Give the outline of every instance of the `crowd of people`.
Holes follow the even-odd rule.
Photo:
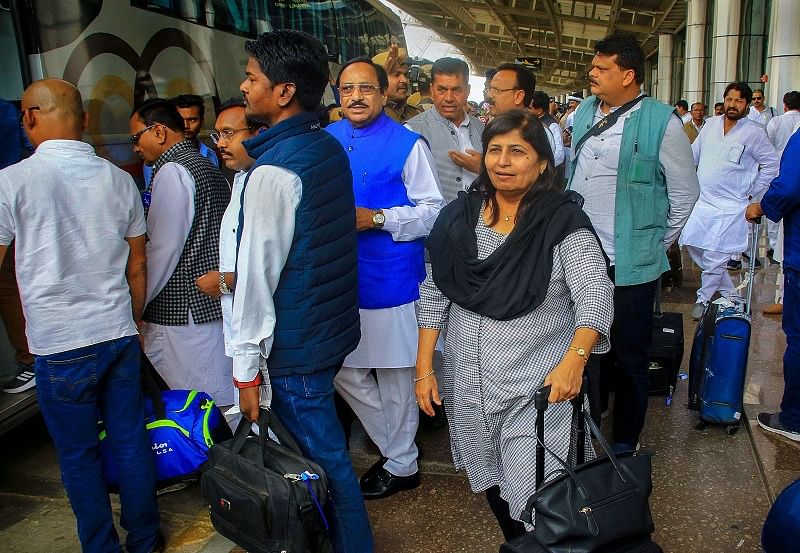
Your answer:
[[[206,390],[234,425],[240,416],[256,422],[261,408],[271,407],[307,455],[326,471],[330,487],[330,534],[335,552],[372,552],[372,534],[363,499],[377,499],[420,486],[416,433],[422,417],[446,414],[454,464],[486,498],[507,540],[527,531],[519,516],[534,488],[535,388],[551,385],[545,442],[563,459],[571,452],[571,401],[588,375],[588,410],[597,423],[608,408],[609,383],[616,383],[611,435],[615,452],[636,450],[645,423],[653,305],[660,276],[670,268],[666,250],[679,239],[703,272],[693,317],[698,319],[715,294],[736,294],[725,266],[746,248],[746,218],[786,219],[786,246],[797,242],[798,166],[800,93],[785,95],[785,116],[763,106],[763,92],[735,82],[726,88],[720,114],[705,120],[705,105],[680,102],[676,109],[643,95],[644,53],[634,37],[618,33],[598,42],[588,75],[591,96],[570,95],[564,114],[525,66],[503,63],[486,76],[486,117],[471,113],[468,65],[448,57],[434,61],[416,107],[410,105],[407,57],[397,46],[375,57],[350,59],[331,80],[324,46],[305,33],[277,30],[247,42],[242,96],[217,106],[211,149],[197,139],[205,117],[202,97],[152,98],[133,109],[129,141],[144,164],[144,189],[81,140],[88,121],[76,86],[58,79],[37,80],[21,97],[21,124],[36,152],[0,171],[0,257],[14,258],[41,409],[53,438],[85,552],[119,548],[97,453],[96,412],[102,413],[117,466],[127,551],[162,551],[152,460],[143,424],[139,346],[169,387]],[[761,426],[800,442],[799,252],[786,247],[786,387],[781,414],[758,416]],[[380,451],[379,460],[358,479],[352,466],[338,393]],[[340,103],[330,109],[320,102],[332,80]],[[231,185],[219,170],[220,163],[233,173]]]

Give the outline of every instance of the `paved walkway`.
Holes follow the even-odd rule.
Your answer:
[[[694,429],[695,414],[685,409],[687,383],[681,382],[673,405],[667,408],[662,398],[652,397],[642,444],[654,451],[652,509],[656,525],[655,540],[669,553],[700,552],[707,553],[758,552],[761,526],[772,499],[784,486],[800,475],[800,446],[766,435],[749,421],[735,436],[727,436],[721,428]],[[482,494],[472,494],[465,478],[452,470],[446,429],[420,433],[423,479],[420,488],[367,504],[378,553],[496,553],[502,539]],[[0,462],[0,550],[12,553],[57,553],[78,551],[73,519],[61,485],[57,462],[43,422],[38,416],[7,435]],[[746,411],[752,422],[760,409],[777,409],[782,391],[781,360],[785,343],[778,318],[762,316],[760,306],[772,302],[776,265],[758,272]],[[206,507],[196,485],[159,498],[170,553],[225,553],[241,550],[214,532],[208,520]],[[665,294],[664,310],[684,313],[686,348],[684,367],[688,367],[688,354],[695,325],[689,318],[699,274],[686,264],[683,287]],[[356,427],[352,445],[354,465],[360,473],[378,457]]]

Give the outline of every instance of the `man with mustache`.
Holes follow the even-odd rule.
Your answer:
[[[644,77],[644,52],[634,35],[614,34],[598,42],[589,74],[592,96],[582,102],[575,112],[572,140],[571,176],[568,187],[584,196],[584,208],[594,227],[610,262],[609,276],[615,282],[614,303],[615,316],[611,331],[612,350],[608,355],[591,355],[587,368],[590,384],[589,398],[592,416],[599,425],[602,408],[604,375],[616,370],[618,382],[613,416],[613,433],[616,449],[620,451],[635,449],[644,424],[649,392],[648,372],[654,300],[659,276],[670,268],[666,251],[679,234],[697,198],[697,177],[690,163],[691,149],[680,119],[671,107],[641,95],[640,90]]]
[[[331,124],[325,129],[342,144],[350,161],[356,205],[356,227],[358,231],[358,284],[361,339],[356,350],[347,356],[334,382],[337,390],[358,416],[368,434],[380,450],[381,458],[361,477],[361,490],[366,499],[382,498],[419,485],[418,452],[414,440],[419,420],[414,388],[417,341],[415,301],[419,299],[419,285],[425,277],[423,242],[433,225],[443,202],[436,179],[432,156],[422,137],[393,121],[384,111],[389,83],[383,68],[367,58],[357,58],[346,63],[338,75],[336,83],[341,95],[344,120]]]
[[[396,122],[403,123],[422,113],[422,109],[408,104],[407,101],[410,95],[409,90],[409,68],[407,62],[407,54],[405,49],[399,48],[397,44],[392,44],[388,52],[380,53],[372,58],[373,62],[383,67],[388,77],[387,98],[384,108],[385,113]]]
[[[707,305],[717,290],[723,297],[736,294],[735,288],[726,270],[726,266],[732,254],[746,251],[748,244],[748,227],[743,216],[751,198],[760,199],[778,172],[779,156],[768,138],[762,125],[746,117],[747,109],[753,94],[747,83],[735,82],[726,87],[724,95],[725,112],[723,117],[716,117],[708,120],[692,147],[700,188],[700,197],[681,235],[680,244],[685,245],[692,258],[702,270],[701,286],[697,293],[697,299],[691,315],[694,320],[700,320]]]
[[[223,327],[226,355],[232,358],[234,354],[230,342],[234,280],[236,260],[236,236],[238,231],[242,192],[247,173],[254,161],[248,154],[243,144],[244,141],[257,135],[263,125],[247,117],[244,100],[240,98],[233,98],[220,105],[215,125],[215,132],[211,134],[211,139],[217,147],[222,160],[228,169],[235,171],[230,201],[223,215],[220,231],[219,250],[220,257],[219,270],[212,270],[197,278],[196,283],[201,292],[211,297],[220,298],[223,318]]]
[[[468,66],[463,60],[446,57],[435,61],[431,70],[432,78],[431,93],[434,107],[408,121],[406,126],[425,137],[431,147],[437,170],[440,189],[446,203],[453,201],[460,190],[466,190],[477,176],[480,169],[481,134],[484,126],[476,117],[467,115],[465,108],[470,91]]]

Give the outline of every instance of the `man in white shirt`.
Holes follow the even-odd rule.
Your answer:
[[[696,303],[691,315],[694,320],[699,320],[716,291],[726,297],[736,292],[726,269],[726,265],[732,254],[744,251],[748,243],[747,224],[743,216],[750,199],[760,199],[778,172],[779,159],[762,126],[745,117],[753,93],[747,83],[731,83],[726,87],[724,95],[725,115],[708,120],[702,132],[691,146],[700,186],[700,196],[680,237],[680,245],[685,246],[695,262],[702,270],[701,286],[697,293]]]
[[[757,89],[752,91],[752,103],[747,114],[747,118],[765,127],[770,120],[777,115],[776,110],[773,108],[764,104],[764,93],[762,89]]]
[[[219,234],[222,217],[230,195],[229,185],[216,167],[199,153],[185,137],[183,120],[172,102],[157,98],[146,101],[134,111],[130,120],[134,150],[153,170],[152,193],[147,211],[148,241],[147,245],[148,265],[147,299],[141,328],[145,354],[171,389],[196,389],[208,393],[223,410],[233,404],[233,386],[231,380],[231,360],[225,354],[220,299],[207,297],[199,291],[195,282],[198,277],[219,266]]]
[[[16,240],[16,267],[38,386],[38,401],[57,451],[63,482],[77,521],[78,533],[83,551],[117,551],[121,549],[101,468],[97,424],[98,415],[103,418],[120,479],[121,525],[127,531],[126,550],[135,553],[162,551],[165,544],[160,536],[153,457],[144,424],[144,406],[140,381],[140,350],[135,321],[141,316],[145,298],[145,220],[139,192],[129,175],[100,157],[81,139],[88,122],[77,87],[63,80],[48,79],[35,82],[24,93],[21,101],[22,125],[36,151],[31,157],[0,171],[0,261],[5,256],[10,242]]]
[[[446,57],[435,61],[431,70],[432,80],[431,92],[434,109],[425,112],[411,119],[406,123],[406,127],[422,135],[427,140],[434,158],[441,192],[446,203],[452,202],[460,191],[465,190],[470,186],[480,170],[481,152],[481,137],[484,127],[483,123],[475,117],[468,115],[465,111],[470,90],[469,79],[469,68],[463,60]]]
[[[691,211],[698,194],[696,172],[687,161],[691,156],[690,144],[673,109],[653,99],[641,96],[641,85],[644,80],[644,53],[636,38],[629,34],[617,33],[598,42],[589,75],[590,86],[593,96],[585,100],[575,112],[573,139],[574,156],[569,187],[585,197],[584,210],[592,222],[611,265],[609,272],[615,283],[614,300],[614,321],[611,331],[611,354],[592,355],[587,366],[591,416],[600,423],[603,375],[615,372],[617,383],[613,415],[613,446],[620,451],[635,449],[644,423],[648,404],[649,382],[648,373],[654,299],[659,276],[670,268],[665,252],[676,239]]]
[[[421,136],[394,122],[383,110],[389,83],[383,68],[365,58],[357,58],[344,65],[337,78],[345,119],[325,128],[347,151],[351,166],[356,207],[356,226],[359,231],[359,310],[362,336],[357,349],[346,358],[335,380],[336,389],[351,407],[380,451],[382,456],[361,478],[361,490],[366,499],[382,498],[419,485],[418,452],[414,441],[419,421],[414,385],[417,344],[415,300],[419,299],[419,284],[426,277],[423,241],[430,231],[443,204],[430,151]]]
[[[553,116],[548,113],[548,109],[550,102],[550,98],[545,91],[535,91],[533,97],[529,110],[541,120],[548,132],[548,139],[551,139],[551,147],[553,147],[554,162],[556,171],[556,178],[559,186],[563,187],[565,170],[564,164],[565,158],[561,130],[559,123]]]
[[[271,387],[271,409],[295,439],[304,455],[318,463],[327,475],[332,500],[328,516],[334,553],[372,553],[372,535],[359,485],[346,449],[344,433],[335,411],[333,379],[344,358],[357,347],[359,339],[356,211],[348,159],[339,142],[321,129],[316,111],[330,77],[325,47],[316,39],[299,31],[283,30],[261,34],[257,40],[244,43],[249,57],[240,89],[244,96],[248,116],[270,127],[247,142],[246,150],[255,161],[244,184],[237,251],[235,291],[231,324],[234,373],[241,411],[252,422],[259,418],[261,387]]]
[[[244,100],[240,98],[232,98],[219,106],[215,127],[215,132],[211,134],[211,139],[219,150],[221,159],[228,169],[235,171],[230,201],[223,215],[220,231],[219,248],[220,261],[219,270],[209,271],[197,279],[196,283],[201,292],[211,297],[220,299],[222,309],[226,356],[233,358],[233,351],[230,344],[231,324],[236,257],[236,238],[239,226],[239,216],[242,192],[247,173],[255,160],[248,155],[243,142],[257,135],[262,125],[246,116]]]
[[[692,118],[691,112],[689,110],[689,106],[687,101],[682,99],[675,103],[674,106],[683,124],[688,123]]]

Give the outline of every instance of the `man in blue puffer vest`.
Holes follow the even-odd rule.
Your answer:
[[[367,58],[357,58],[344,65],[337,79],[345,119],[325,128],[345,147],[352,171],[358,241],[359,301],[362,338],[357,349],[347,357],[335,381],[336,389],[356,413],[370,437],[380,449],[381,457],[361,478],[361,489],[365,499],[377,499],[419,485],[417,450],[414,440],[419,420],[414,390],[417,338],[415,302],[419,297],[419,284],[425,277],[423,240],[428,234],[443,203],[436,178],[432,155],[423,138],[392,120],[384,112],[388,82],[384,69]]]
[[[356,348],[359,338],[356,213],[348,158],[339,143],[321,129],[315,113],[329,79],[326,51],[318,40],[302,32],[284,30],[263,34],[244,45],[249,57],[245,70],[247,76],[240,88],[245,100],[247,116],[269,126],[268,130],[243,143],[250,156],[256,160],[244,183],[238,229],[236,271],[231,330],[234,380],[240,394],[240,410],[252,422],[258,419],[260,395],[271,396],[271,407],[296,440],[304,455],[321,465],[327,476],[331,495],[331,536],[336,553],[372,553],[373,547],[370,525],[333,402],[333,379],[345,356]]]

